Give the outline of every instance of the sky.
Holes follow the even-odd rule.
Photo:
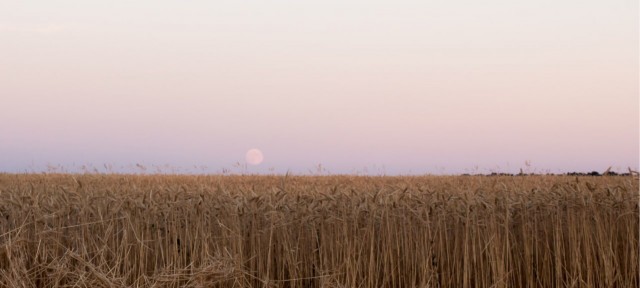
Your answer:
[[[527,171],[558,173],[576,171],[639,169],[639,12],[637,0],[445,1],[249,1],[0,1],[0,172],[41,172],[46,170],[117,172],[143,171],[173,173],[268,173],[447,174]],[[249,149],[261,149],[265,160],[259,165],[249,165],[244,156]]]

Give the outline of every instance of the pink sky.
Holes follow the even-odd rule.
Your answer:
[[[639,169],[639,97],[638,1],[362,1],[137,1],[133,3],[122,1],[4,1],[0,7],[0,172],[41,171],[49,164],[77,170],[80,166],[111,164],[117,172],[137,164],[179,167],[184,171],[195,171],[194,165],[209,167],[198,171],[217,172],[244,164],[246,150],[258,147],[264,154],[264,163],[244,170],[251,173],[308,173],[320,164],[330,173],[365,172],[371,174],[517,172],[529,160],[531,170],[557,172],[603,170],[612,165],[616,170]]]

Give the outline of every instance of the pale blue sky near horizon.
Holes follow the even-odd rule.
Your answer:
[[[640,142],[639,17],[638,1],[430,1],[304,1],[0,1],[0,172],[37,172],[60,166],[70,171],[81,171],[83,165],[116,172],[138,171],[136,164],[178,172],[314,173],[320,163],[326,173],[395,174],[447,174],[500,171],[516,172],[521,168],[542,172],[603,171],[610,166],[623,173],[629,167],[638,171]],[[263,151],[264,163],[245,166],[245,153],[253,147]]]

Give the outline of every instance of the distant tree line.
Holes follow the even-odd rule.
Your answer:
[[[563,176],[561,175],[570,176],[639,176],[638,172],[633,170],[629,168],[627,172],[623,173],[619,173],[612,171],[610,166],[605,172],[601,173],[596,171],[586,172],[578,172],[558,173],[560,174],[552,173],[524,173],[521,168],[520,173],[515,174],[511,173],[493,172],[489,174],[470,174],[466,173],[461,176]]]

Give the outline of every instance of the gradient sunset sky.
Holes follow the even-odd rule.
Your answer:
[[[542,172],[601,171],[611,166],[620,171],[639,168],[639,12],[637,0],[587,1],[235,1],[4,1],[0,2],[0,172],[46,171],[48,164],[79,172],[83,164],[105,171],[104,163],[115,173],[136,170],[135,165],[170,167],[183,171],[214,173],[227,169],[252,173],[311,173],[321,164],[325,173],[391,174],[516,172],[521,168]],[[245,153],[255,147],[264,153],[264,163],[245,167]]]

